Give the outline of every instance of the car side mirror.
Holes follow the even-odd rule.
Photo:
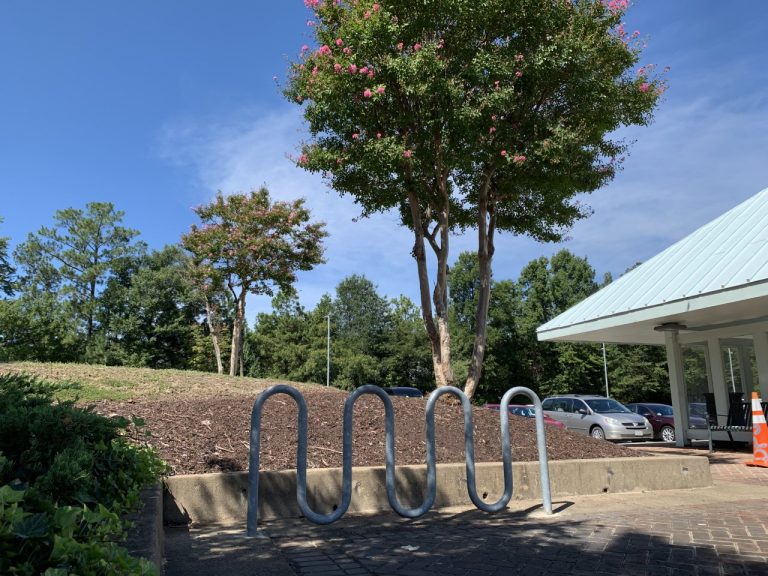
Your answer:
[[[587,415],[588,413],[588,411],[584,408],[579,408],[577,411],[577,413],[584,415]]]

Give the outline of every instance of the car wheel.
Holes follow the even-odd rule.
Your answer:
[[[666,442],[675,442],[675,431],[673,427],[669,426],[663,426],[660,432],[661,439]]]
[[[594,426],[590,431],[591,438],[592,437],[597,439],[604,440],[605,439],[605,435],[603,429],[598,426]]]

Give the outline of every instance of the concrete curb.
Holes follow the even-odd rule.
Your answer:
[[[553,498],[590,494],[619,493],[707,487],[712,485],[708,458],[701,456],[652,456],[614,459],[576,460],[553,461],[549,463],[550,484]],[[205,524],[227,522],[244,522],[247,508],[247,472],[175,476],[166,478],[162,512],[166,524]],[[259,519],[289,518],[302,516],[296,502],[296,470],[261,472]],[[390,510],[386,495],[384,467],[353,468],[353,494],[349,514],[366,514]],[[308,474],[308,500],[315,511],[327,514],[338,506],[341,494],[341,469],[309,469]],[[438,466],[436,509],[469,505],[465,464],[442,464]],[[422,502],[427,468],[421,466],[399,466],[396,471],[397,491],[403,506],[416,507]],[[538,462],[513,463],[513,500],[541,500]],[[503,471],[501,463],[478,463],[476,467],[477,490],[486,502],[493,502],[503,493]]]
[[[128,531],[124,545],[129,551],[132,556],[146,558],[158,568],[158,572],[162,575],[163,551],[163,491],[162,486],[160,482],[144,489],[141,494],[142,509],[128,519],[134,523]]]

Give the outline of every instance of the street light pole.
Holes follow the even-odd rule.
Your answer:
[[[330,314],[326,315],[327,323],[327,356],[326,377],[326,386],[328,387],[330,384]]]

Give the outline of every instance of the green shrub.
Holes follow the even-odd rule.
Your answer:
[[[141,488],[155,480],[166,468],[150,448],[129,443],[123,435],[129,423],[123,419],[109,420],[89,410],[76,407],[72,401],[57,402],[54,397],[58,387],[27,375],[0,375],[0,574],[43,574],[51,576],[72,573],[84,575],[149,574],[155,570],[147,561],[133,558],[115,542],[123,533],[122,515],[137,505]]]

